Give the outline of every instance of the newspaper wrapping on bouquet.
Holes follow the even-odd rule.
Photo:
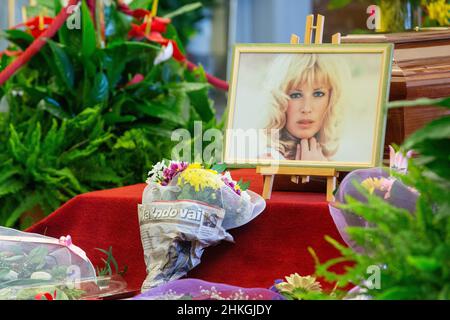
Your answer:
[[[147,269],[147,276],[142,286],[143,291],[180,278],[200,263],[201,257],[205,248],[216,244],[223,240],[233,241],[232,237],[227,230],[241,226],[253,219],[265,209],[265,201],[257,194],[250,191],[239,191],[229,174],[222,175],[209,169],[205,169],[198,166],[172,162],[168,167],[164,167],[165,176],[147,180],[147,185],[143,193],[142,202],[138,207],[139,220],[141,237]]]
[[[0,300],[11,300],[56,299],[65,300],[78,298],[85,292],[79,284],[86,280],[95,281],[96,277],[95,269],[82,249],[72,244],[71,236],[65,236],[58,239],[32,233],[28,233],[5,227],[0,227]]]

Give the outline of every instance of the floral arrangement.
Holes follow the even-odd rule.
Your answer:
[[[47,298],[63,300],[78,299],[87,292],[87,285],[80,285],[82,280],[96,281],[96,276],[94,268],[83,250],[73,244],[70,236],[63,236],[58,239],[30,233],[21,232],[14,229],[0,227],[0,300],[9,299],[23,300]]]
[[[86,291],[74,288],[70,288],[65,284],[69,266],[65,265],[56,265],[55,259],[46,247],[41,245],[35,247],[28,252],[20,250],[16,247],[11,247],[11,250],[0,252],[0,298],[1,300],[14,298],[18,300],[28,300],[33,299],[42,292],[50,291],[55,292],[51,298],[61,300],[78,299]],[[60,285],[55,285],[55,283],[60,283]]]
[[[450,299],[449,283],[450,249],[450,217],[449,213],[450,197],[449,149],[450,134],[448,130],[450,123],[450,116],[446,115],[431,122],[411,135],[400,148],[404,150],[414,150],[415,156],[408,160],[410,155],[391,149],[391,170],[384,168],[355,171],[346,176],[348,184],[342,181],[336,198],[342,200],[334,209],[330,205],[330,212],[342,236],[348,247],[327,236],[326,240],[341,252],[340,257],[326,261],[319,261],[312,248],[309,249],[314,258],[316,265],[315,275],[336,283],[337,291],[344,290],[350,285],[358,285],[348,293],[364,298],[386,300],[397,299],[446,300]],[[442,107],[447,111],[450,107],[450,98],[440,99],[422,99],[414,101],[405,101],[390,103],[388,107],[396,107],[397,103],[409,107],[421,105],[430,105]],[[346,263],[345,272],[338,274],[331,269]],[[392,185],[384,183],[384,179],[394,180]],[[368,274],[369,270],[375,270],[375,273]]]
[[[149,177],[146,182],[148,183],[153,182],[158,183],[164,186],[168,185],[177,174],[185,172],[182,176],[183,180],[195,187],[196,192],[202,190],[206,187],[213,187],[217,189],[223,185],[226,185],[232,189],[236,194],[241,195],[246,193],[241,192],[247,190],[250,184],[249,182],[244,183],[241,179],[239,182],[233,180],[229,171],[225,171],[226,166],[221,164],[212,166],[203,165],[199,163],[190,164],[182,161],[170,161],[164,160],[154,165],[148,174]],[[207,179],[213,177],[209,175],[211,174],[220,176],[211,179],[213,180]]]
[[[28,12],[28,18],[21,24],[3,32],[9,46],[0,55],[0,164],[0,225],[25,229],[55,210],[62,204],[78,194],[141,182],[146,176],[141,168],[147,168],[170,154],[175,143],[171,140],[171,131],[183,128],[192,132],[194,121],[202,121],[205,130],[222,126],[215,116],[212,100],[207,97],[212,83],[226,85],[189,61],[174,24],[200,10],[198,4],[194,7],[186,0],[181,1],[187,6],[163,3],[165,10],[154,10],[156,1],[151,0],[126,2],[115,0],[99,11],[95,6],[103,1],[70,0],[69,5],[79,5],[77,11],[71,14],[57,1],[38,0],[34,12]],[[68,29],[76,13],[81,21],[80,28]],[[177,7],[175,11],[169,10],[173,6]]]
[[[203,165],[199,163],[194,163],[190,164],[186,162],[172,161],[165,160],[160,162],[153,166],[148,175],[147,184],[154,183],[164,186],[173,185],[172,181],[176,180],[176,185],[181,187],[181,192],[177,199],[193,199],[201,201],[205,201],[213,205],[218,205],[222,201],[221,192],[221,187],[226,187],[241,198],[244,201],[250,201],[250,196],[247,190],[250,184],[249,182],[237,181],[233,180],[229,171],[226,171],[226,166],[222,164],[214,165]]]
[[[73,244],[71,236],[63,236],[58,239],[35,234],[22,232],[12,229],[0,227],[0,300],[64,300],[95,299],[120,293],[126,288],[126,283],[122,277],[126,270],[119,271],[117,262],[112,254],[112,247],[107,250],[95,248],[107,256],[103,259],[104,267],[95,269],[83,250]]]
[[[262,212],[265,207],[265,202],[262,197],[248,189],[249,183],[234,180],[224,164],[212,165],[165,160],[154,165],[148,174],[147,185],[143,192],[142,203],[138,207],[139,224],[145,260],[147,267],[147,276],[142,286],[143,291],[160,286],[165,283],[173,281],[185,276],[191,269],[200,263],[200,259],[205,248],[218,243],[223,240],[233,241],[232,235],[228,233],[229,229],[239,227],[249,222]]]

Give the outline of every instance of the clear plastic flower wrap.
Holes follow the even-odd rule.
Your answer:
[[[48,294],[53,299],[77,299],[87,292],[80,283],[85,281],[96,282],[96,274],[94,268],[82,249],[72,244],[70,236],[57,239],[37,234],[22,232],[11,228],[0,227],[0,300],[31,299],[47,298]]]
[[[405,209],[414,214],[418,195],[417,191],[405,185],[390,173],[394,172],[402,174],[407,172],[407,160],[411,155],[411,151],[404,156],[401,152],[395,152],[391,146],[390,160],[390,168],[384,168],[380,167],[376,168],[355,170],[348,174],[343,180],[338,188],[335,197],[337,202],[329,204],[330,213],[339,232],[345,243],[354,250],[361,253],[363,249],[357,245],[348,235],[346,231],[347,227],[374,227],[362,217],[336,207],[336,203],[347,204],[346,197],[349,196],[359,201],[363,202],[367,201],[365,197],[355,186],[355,184],[360,185],[371,193],[383,198],[386,202],[396,207]]]
[[[148,184],[143,192],[142,203],[139,207],[139,220],[145,260],[147,267],[147,277],[142,287],[143,291],[180,278],[198,264],[205,248],[216,244],[222,240],[233,241],[232,237],[226,230],[241,226],[249,222],[265,209],[265,200],[255,193],[243,189],[243,185],[232,180],[231,176],[227,171],[223,174],[213,169],[207,169],[198,164],[190,164],[171,161],[168,166],[158,163],[149,174]]]
[[[208,282],[196,279],[179,279],[149,290],[131,299],[132,300],[286,300],[283,296],[278,293],[268,289],[260,288],[244,288],[225,284]]]

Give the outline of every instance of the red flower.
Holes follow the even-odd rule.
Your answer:
[[[24,23],[19,24],[13,27],[12,29],[14,29],[25,26],[29,31],[34,38],[38,38],[54,20],[52,17],[44,16],[40,17],[38,16],[30,19]]]
[[[165,18],[155,17],[152,19],[151,26],[151,31],[154,31],[162,33],[166,32],[167,25],[171,22],[171,20]],[[131,24],[132,28],[129,33],[144,34],[148,23],[144,21],[141,25]]]
[[[144,76],[143,75],[138,73],[139,74],[137,74],[124,86],[126,87],[131,85],[136,84],[144,80]]]
[[[168,39],[163,37],[161,33],[165,32],[168,24],[172,21],[166,18],[154,17],[151,23],[151,32],[148,34],[146,34],[147,22],[142,23],[141,25],[131,24],[131,29],[128,34],[129,38],[134,38],[140,40],[144,38],[148,39],[150,41],[155,42],[163,46],[167,46],[168,43],[171,42],[173,46],[173,58],[178,61],[182,61],[186,60],[185,56],[181,52],[177,44],[174,40]]]

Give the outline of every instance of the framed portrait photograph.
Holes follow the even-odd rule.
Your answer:
[[[292,44],[259,44],[249,45],[239,44],[234,47],[230,90],[228,100],[228,116],[225,134],[224,161],[227,165],[235,167],[265,165],[335,168],[344,171],[381,165],[387,112],[385,108],[389,93],[393,48],[392,44],[328,44],[314,45]]]

